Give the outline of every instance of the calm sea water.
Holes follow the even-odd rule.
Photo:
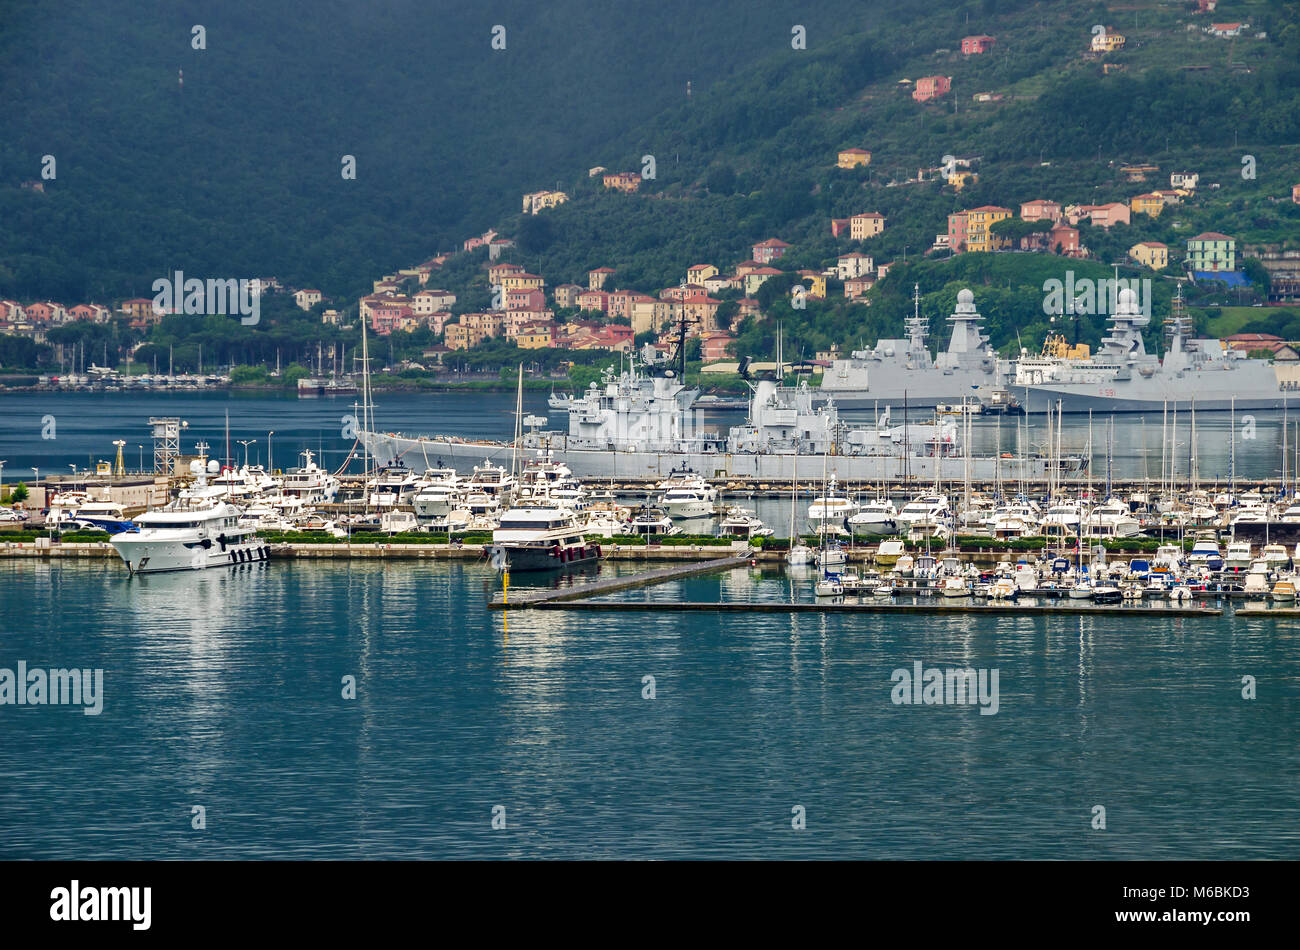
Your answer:
[[[196,442],[207,441],[212,456],[286,467],[299,464],[299,453],[310,448],[329,468],[342,465],[355,440],[344,435],[355,397],[300,398],[219,392],[173,394],[0,393],[0,458],[11,478],[30,477],[33,466],[48,474],[83,470],[117,452],[113,442],[123,440],[126,467],[151,466],[150,415],[179,416],[190,424],[182,440],[181,451],[191,454]],[[1176,433],[1167,437],[1175,445],[1174,460],[1168,463],[1181,485],[1187,481],[1193,453],[1202,482],[1227,481],[1234,440],[1236,474],[1240,478],[1276,477],[1282,472],[1283,413],[1237,414],[1233,440],[1232,417],[1226,413],[1197,413],[1194,454],[1191,445],[1190,417],[1181,412]],[[515,397],[510,393],[378,394],[375,423],[382,430],[508,440],[513,435]],[[1111,431],[1109,417],[1094,416],[1090,432],[1094,479],[1105,480],[1108,450],[1113,476],[1161,478],[1162,431],[1173,432],[1173,420],[1160,414],[1115,416]],[[975,453],[1047,451],[1046,417],[986,416],[974,420],[972,442]],[[1073,454],[1088,454],[1090,430],[1087,416],[1065,416],[1062,450]],[[744,413],[706,410],[698,414],[698,428],[723,432],[744,420]],[[1288,473],[1294,472],[1300,408],[1287,416]],[[546,393],[525,394],[525,413],[547,415]],[[873,415],[863,409],[843,413],[845,419],[866,425]],[[567,418],[563,413],[550,415],[553,428],[566,428]],[[902,412],[895,410],[893,421],[901,422]]]
[[[697,858],[1295,858],[1300,856],[1300,754],[1295,741],[1300,704],[1300,620],[984,617],[487,611],[484,599],[500,581],[482,564],[276,562],[238,570],[132,578],[115,563],[0,561],[0,667],[102,667],[104,712],[90,717],[71,707],[0,707],[0,858]],[[998,669],[1001,710],[985,717],[972,707],[893,705],[890,674],[919,660],[928,666]],[[745,568],[618,596],[658,601],[807,599],[812,580]],[[1257,677],[1258,699],[1242,699],[1241,679]],[[343,676],[356,676],[357,698],[341,697]],[[1096,804],[1106,807],[1106,830],[1090,827]],[[493,806],[505,807],[506,829],[492,830]],[[795,805],[806,809],[806,830],[790,827]],[[206,829],[191,828],[193,806],[205,808]],[[655,699],[643,698],[645,676],[655,677]]]

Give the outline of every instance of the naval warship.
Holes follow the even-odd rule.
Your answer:
[[[955,310],[947,319],[952,328],[947,350],[932,358],[927,342],[928,320],[919,313],[919,287],[914,287],[914,315],[905,319],[906,339],[882,339],[871,349],[852,351],[848,358],[835,359],[824,374],[817,394],[823,398],[833,398],[841,409],[867,408],[888,404],[927,407],[959,402],[999,388],[1002,365],[983,331],[972,291],[963,288],[959,293]]]
[[[1078,455],[1053,460],[1040,456],[968,456],[954,420],[894,423],[888,407],[869,426],[857,427],[840,421],[835,400],[820,401],[806,380],[791,388],[767,379],[752,382],[747,421],[723,434],[698,429],[691,406],[697,393],[681,383],[681,370],[655,363],[651,349],[618,376],[611,369],[569,404],[567,431],[543,431],[546,419],[531,416],[522,420],[527,430],[510,442],[365,431],[360,434],[367,451],[381,465],[399,464],[418,469],[471,466],[486,461],[513,464],[534,451],[566,465],[575,476],[589,478],[661,476],[686,468],[711,478],[742,477],[782,480],[826,470],[844,482],[1025,479],[1044,480],[1049,472],[1078,473],[1087,461]]]
[[[1110,330],[1096,353],[1085,359],[1066,358],[1045,352],[1041,357],[1023,356],[1015,363],[1014,375],[1002,384],[1027,412],[1045,411],[1058,405],[1063,412],[1147,412],[1178,408],[1206,411],[1282,409],[1285,395],[1272,360],[1252,359],[1214,339],[1190,339],[1191,323],[1184,312],[1180,287],[1166,325],[1170,343],[1163,359],[1146,351],[1141,330],[1151,322],[1134,290],[1125,287],[1118,292],[1114,313],[1109,318]]]

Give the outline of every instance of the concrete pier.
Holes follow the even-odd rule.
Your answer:
[[[1065,601],[1054,604],[1029,605],[1016,603],[956,604],[943,602],[904,604],[871,601],[851,602],[846,601],[741,603],[705,602],[605,602],[575,599],[588,596],[584,587],[561,592],[568,596],[523,603],[510,602],[509,608],[524,608],[627,612],[805,613],[979,614],[1136,616],[1157,617],[1222,617],[1222,608],[1161,606],[1145,607],[1081,604]],[[494,600],[492,606],[500,608],[501,604]]]
[[[499,591],[489,603],[489,608],[496,609],[535,607],[576,600],[722,570],[745,566],[749,559],[743,555],[701,561],[628,575],[597,580],[567,588],[538,590],[520,589],[510,592],[507,598]],[[670,609],[678,605],[660,605]]]

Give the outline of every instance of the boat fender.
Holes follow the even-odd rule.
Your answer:
[[[552,557],[557,560],[562,560],[562,550],[558,544],[552,547]]]
[[[601,558],[601,548],[599,544],[593,544],[594,555],[592,555],[596,558]]]
[[[218,536],[218,540],[220,548],[223,552],[226,550],[227,540],[226,536],[222,534]]]
[[[210,538],[204,538],[201,543],[201,545],[204,549],[208,549],[212,546],[212,542]]]

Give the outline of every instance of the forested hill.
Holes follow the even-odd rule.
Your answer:
[[[694,96],[789,44],[791,15],[784,4],[721,0],[704,6],[682,0],[593,5],[581,0],[503,0],[489,4],[430,3],[426,0],[260,0],[256,3],[198,3],[169,0],[0,0],[0,294],[22,298],[101,299],[142,292],[158,274],[177,268],[195,273],[272,275],[334,295],[357,294],[378,274],[430,256],[519,209],[519,196],[596,164],[607,143],[645,125],[692,86]],[[798,13],[813,36],[870,28],[877,19],[923,5],[913,0],[885,4],[827,0]],[[39,194],[19,188],[24,180],[39,179],[44,155],[55,156],[57,177]],[[341,177],[342,156],[356,156],[356,180]],[[505,26],[505,50],[491,48],[495,25]],[[193,26],[204,26],[206,49],[193,49]]]
[[[0,0],[0,221],[0,296],[103,300],[143,293],[162,272],[272,276],[347,303],[395,268],[415,264],[491,227],[518,241],[513,257],[557,285],[600,265],[617,268],[617,285],[655,294],[698,262],[733,268],[756,240],[777,236],[793,245],[781,267],[822,268],[850,249],[898,263],[899,290],[882,281],[868,308],[831,300],[799,313],[784,312],[773,280],[762,302],[808,349],[896,333],[914,280],[924,277],[927,311],[944,306],[958,280],[977,280],[998,345],[1038,333],[1041,268],[1017,260],[957,260],[910,273],[954,210],[1047,197],[1065,204],[1118,201],[1167,184],[1169,171],[1194,170],[1214,185],[1172,213],[1107,230],[1085,227],[1083,241],[1103,263],[1120,260],[1135,241],[1159,240],[1176,249],[1201,230],[1220,230],[1247,241],[1297,241],[1300,207],[1286,199],[1300,176],[1300,4],[1277,0],[1221,0],[1214,15],[1197,14],[1195,1],[977,0],[953,4],[832,0],[809,5],[661,0],[596,8],[578,0],[435,6],[418,1],[265,0],[251,9],[163,0],[48,4]],[[940,180],[906,183],[946,155],[978,157],[979,179],[960,192]],[[656,174],[635,196],[606,192],[587,169],[639,170],[645,154],[656,159]],[[471,307],[487,299],[480,261],[458,259],[441,278]],[[830,236],[829,221],[865,211],[887,216],[885,233],[860,243]],[[520,194],[559,186],[573,200],[536,216],[520,216]],[[952,93],[927,104],[912,100],[912,82],[926,75],[952,76]],[[737,349],[756,354],[770,349],[773,320],[748,322]],[[869,168],[835,169],[835,151],[851,144],[873,151]],[[1126,37],[1124,48],[1099,56],[1088,49],[1097,25]],[[59,174],[40,194],[21,188],[50,154]],[[1125,182],[1123,163],[1150,163],[1162,171],[1143,185]],[[995,36],[992,51],[963,57],[962,36]],[[1210,22],[1249,22],[1236,40],[1208,35]],[[356,180],[339,174],[343,155],[356,156]],[[192,49],[193,25],[205,26],[206,50]],[[506,26],[506,50],[491,49],[496,24]],[[1240,175],[1247,154],[1258,166],[1255,178]],[[803,26],[807,48],[792,43],[792,27]]]

